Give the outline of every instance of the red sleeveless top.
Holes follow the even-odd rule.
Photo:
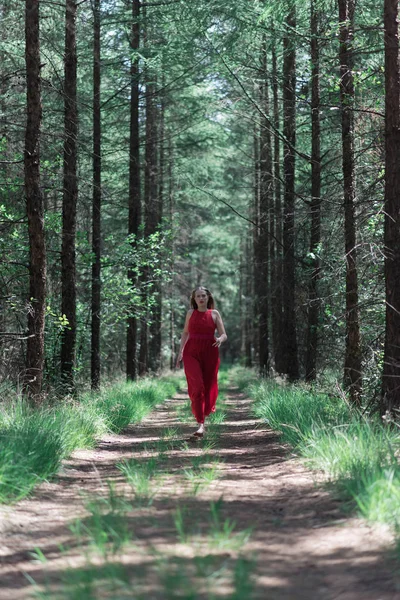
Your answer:
[[[212,310],[210,309],[204,312],[199,311],[199,310],[195,308],[189,320],[188,329],[190,339],[214,339],[214,335],[216,327],[212,315]]]

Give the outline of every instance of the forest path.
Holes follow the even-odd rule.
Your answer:
[[[42,484],[32,496],[13,507],[2,507],[0,513],[0,600],[26,600],[30,598],[85,600],[90,598],[167,600],[171,598],[198,599],[222,598],[250,600],[394,600],[400,598],[387,550],[391,537],[384,531],[355,518],[344,518],[340,505],[327,491],[316,485],[312,474],[281,444],[277,435],[252,417],[250,400],[236,389],[229,388],[219,412],[226,412],[225,421],[211,425],[204,440],[189,442],[193,427],[188,420],[186,395],[182,394],[160,405],[139,425],[131,425],[123,434],[105,437],[94,450],[76,452],[53,482]],[[121,501],[113,514],[115,530],[122,524],[127,527],[129,540],[122,549],[102,559],[91,550],[85,537],[78,539],[68,527],[77,518],[90,529],[92,523],[85,508],[85,498],[109,496],[107,481],[112,481]],[[151,457],[158,463],[151,479],[151,491],[137,482],[134,494],[116,464],[133,456],[139,464],[148,465]],[[29,580],[40,585],[36,594]]]

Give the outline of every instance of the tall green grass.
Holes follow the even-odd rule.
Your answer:
[[[175,393],[180,381],[171,377],[166,380],[144,380],[137,383],[123,383],[105,387],[98,393],[86,393],[76,400],[60,401],[51,405],[44,405],[35,409],[31,407],[21,398],[3,401],[0,410],[0,503],[14,502],[28,495],[36,485],[54,475],[58,470],[62,460],[69,456],[75,449],[93,447],[97,439],[107,431],[118,432],[132,422],[140,422],[153,407]]]
[[[107,427],[103,416],[96,411],[92,403],[84,407],[79,405],[68,405],[57,407],[43,407],[35,410],[19,398],[15,403],[4,404],[0,411],[0,503],[16,501],[28,494],[36,484],[57,472],[63,459],[69,455],[76,448],[93,447],[96,438],[106,431]]]
[[[133,422],[140,422],[153,407],[174,394],[177,388],[171,381],[155,380],[148,379],[135,383],[123,383],[116,385],[104,390],[96,399],[96,404],[99,411],[105,418],[109,429],[114,432],[118,432]],[[88,396],[88,402],[92,402],[92,397]],[[87,401],[84,397],[83,402]]]
[[[262,381],[249,387],[249,392],[254,400],[254,411],[256,415],[266,421],[272,428],[281,432],[283,441],[296,447],[302,440],[310,435],[316,426],[329,426],[343,424],[352,419],[352,412],[348,405],[338,398],[333,398],[327,394],[317,393],[298,386],[290,385],[279,385],[273,382]]]
[[[310,466],[322,470],[333,483],[337,486],[343,497],[354,500],[362,515],[371,520],[389,524],[400,533],[400,467],[398,461],[398,455],[400,448],[400,437],[397,430],[385,428],[378,423],[353,418],[349,423],[331,428],[325,427],[318,427],[299,444],[299,451],[309,462]]]
[[[308,461],[309,466],[325,473],[330,482],[334,484],[344,499],[351,500],[363,516],[370,520],[377,521],[390,525],[400,540],[400,467],[398,459],[400,450],[400,429],[384,427],[379,421],[361,415],[349,407],[343,399],[337,398],[295,385],[278,385],[272,382],[261,382],[250,387],[250,393],[254,400],[254,412],[274,429],[280,432],[283,440],[295,448],[298,454]]]

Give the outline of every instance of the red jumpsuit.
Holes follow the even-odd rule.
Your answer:
[[[215,411],[216,402],[218,394],[218,385],[217,378],[220,361],[218,348],[213,345],[215,338],[214,334],[216,327],[212,315],[212,309],[204,312],[195,309],[190,318],[188,327],[189,337],[184,348],[183,355],[184,368],[188,386],[188,392],[191,402],[192,412],[198,423],[203,423],[206,416]]]

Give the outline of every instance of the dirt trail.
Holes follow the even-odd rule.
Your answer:
[[[218,477],[196,495],[188,492],[188,486],[182,478],[182,470],[207,441],[182,446],[182,441],[189,438],[194,427],[179,422],[175,408],[184,402],[184,394],[163,403],[139,425],[129,427],[122,435],[104,437],[95,450],[76,452],[53,482],[44,484],[28,499],[15,506],[0,508],[0,600],[26,600],[33,597],[32,579],[39,584],[50,583],[56,586],[72,572],[67,569],[83,569],[82,549],[67,527],[77,516],[85,519],[84,498],[96,493],[108,493],[107,481],[113,481],[118,491],[127,490],[126,483],[116,464],[125,458],[147,459],[167,428],[178,428],[177,438],[164,453],[164,477],[151,506],[131,510],[126,517],[130,530],[134,531],[134,544],[118,556],[118,562],[128,568],[131,578],[141,583],[136,592],[131,580],[129,595],[97,594],[97,598],[210,598],[201,585],[189,594],[188,578],[200,552],[203,559],[204,580],[211,569],[207,562],[228,570],[236,564],[239,556],[251,559],[252,591],[242,592],[240,597],[264,600],[400,600],[400,590],[393,574],[394,566],[389,557],[390,535],[382,528],[372,528],[356,518],[344,518],[340,503],[315,483],[313,476],[279,441],[278,436],[251,417],[249,400],[236,390],[231,389],[226,402],[227,416],[223,424],[213,426],[218,435],[215,448],[207,452],[219,458]],[[240,549],[228,546],[206,552],[193,540],[207,529],[210,518],[210,502],[217,502],[222,497],[221,522],[236,521],[236,532],[252,529],[249,539],[243,536]],[[191,546],[178,537],[174,522],[177,506],[184,507],[185,527],[193,533]],[[220,595],[226,599],[231,584],[223,575],[217,584]],[[163,575],[160,579],[160,556],[165,556]],[[43,563],[34,548],[39,548],[48,561]],[[102,569],[100,561],[92,560],[92,568]]]

